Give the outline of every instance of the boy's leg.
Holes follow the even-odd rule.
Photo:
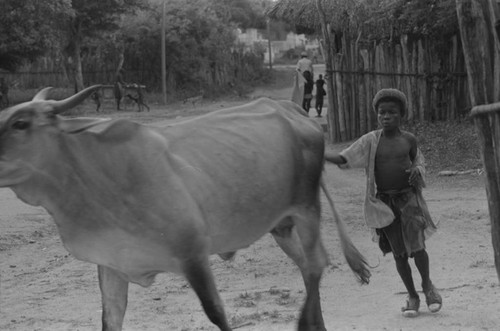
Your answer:
[[[429,262],[429,258],[427,253],[424,249],[414,253],[414,256],[415,264],[421,276],[422,280],[422,287],[424,291],[429,289],[432,284],[431,279],[430,281]]]
[[[409,264],[407,256],[394,256],[396,263],[396,267],[399,274],[407,290],[410,297],[414,298],[418,298],[418,294],[415,288],[410,265]]]
[[[307,99],[304,97],[303,100],[302,107],[308,114],[309,109],[307,107]]]
[[[418,311],[420,303],[420,299],[416,290],[412,276],[411,268],[408,261],[408,256],[394,256],[396,263],[396,267],[399,274],[407,290],[409,296],[406,303],[406,306],[402,308],[403,315],[407,317],[414,317],[418,315]]]
[[[417,269],[418,269],[422,279],[422,288],[424,293],[426,297],[426,302],[430,311],[432,312],[436,312],[440,310],[442,305],[442,299],[440,295],[430,279],[429,262],[429,258],[427,253],[424,249],[414,253],[414,258]]]
[[[310,99],[305,99],[304,105],[304,109],[305,109],[307,113],[309,113],[310,107]]]
[[[322,110],[323,100],[320,100],[320,101],[316,103],[316,109],[318,117],[320,117],[322,112]]]

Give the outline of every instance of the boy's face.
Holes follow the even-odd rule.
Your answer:
[[[388,130],[395,129],[399,127],[401,122],[401,108],[399,103],[394,101],[383,101],[378,104],[377,110],[378,120],[383,129]]]

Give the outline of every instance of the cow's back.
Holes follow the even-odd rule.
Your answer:
[[[177,165],[176,170],[189,193],[202,209],[203,215],[216,243],[222,243],[235,249],[255,241],[254,236],[261,236],[263,223],[270,230],[275,224],[269,220],[280,220],[285,213],[292,213],[297,204],[313,203],[316,198],[318,184],[321,173],[324,147],[324,141],[321,128],[307,117],[292,103],[278,102],[267,99],[261,99],[243,106],[223,110],[166,128],[161,132],[167,141],[168,151]],[[246,243],[235,232],[248,234]],[[214,252],[218,251],[217,244],[214,245]],[[233,238],[235,242],[229,243]]]

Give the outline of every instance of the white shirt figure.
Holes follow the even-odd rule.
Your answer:
[[[302,74],[306,71],[310,71],[312,79],[314,76],[313,68],[313,64],[311,60],[307,58],[307,53],[302,51],[301,58],[297,63],[297,70]]]

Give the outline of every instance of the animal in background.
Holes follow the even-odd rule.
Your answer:
[[[144,107],[149,111],[150,111],[150,107],[146,104],[144,100],[144,96],[142,90],[142,86],[141,86],[137,84],[132,84],[132,87],[136,90],[136,94],[135,96],[129,93],[127,95],[126,93],[126,97],[133,101],[138,107],[138,112],[142,112]]]

